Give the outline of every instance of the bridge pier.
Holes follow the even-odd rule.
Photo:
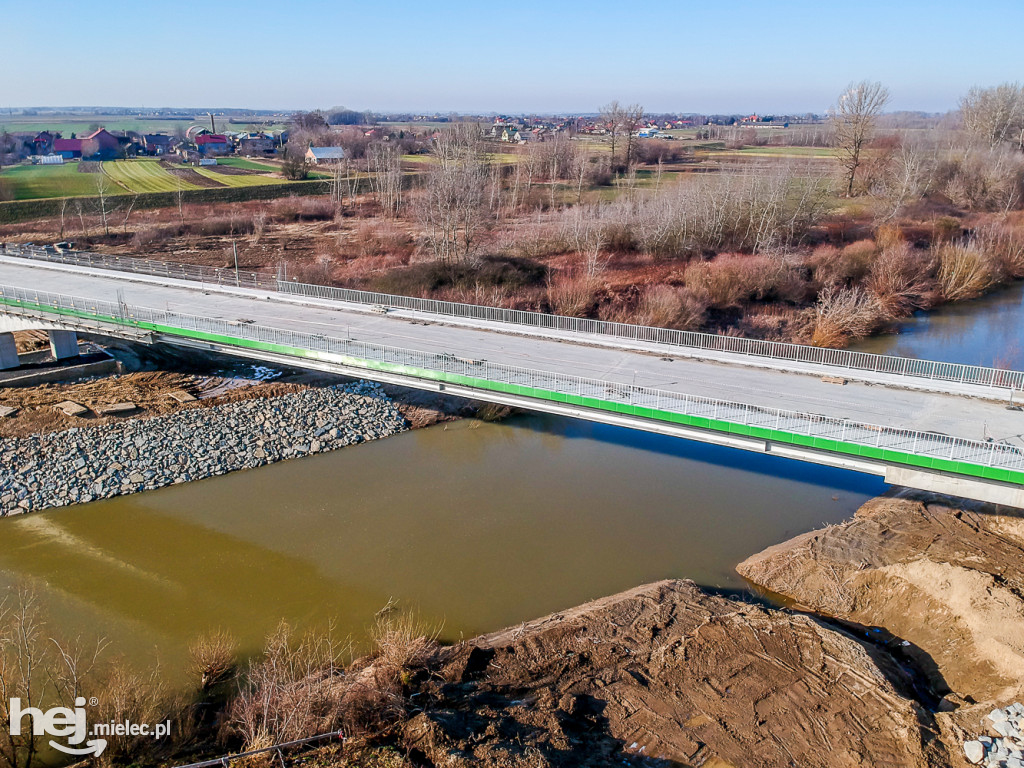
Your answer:
[[[19,360],[14,335],[10,332],[0,333],[0,370],[5,370],[19,367]]]
[[[51,351],[56,361],[77,357],[79,356],[78,344],[76,332],[64,330],[48,330],[50,342]]]

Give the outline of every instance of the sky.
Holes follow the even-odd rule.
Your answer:
[[[891,89],[891,110],[947,111],[969,87],[1024,79],[1024,0],[887,0],[757,0],[647,0],[590,0],[473,0],[318,2],[313,0],[205,2],[166,6],[118,0],[47,0],[45,14],[61,21],[58,28],[39,18],[39,4],[1,0],[4,33],[0,41],[0,108],[63,105],[222,107],[305,109],[339,106],[380,112],[543,113],[591,113],[612,99],[643,105],[649,113],[824,112],[848,83],[865,79],[881,81]],[[166,9],[150,19],[147,10]]]

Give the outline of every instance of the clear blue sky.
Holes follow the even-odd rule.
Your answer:
[[[57,0],[42,4],[2,0],[4,29],[0,51],[0,107],[52,105],[231,106],[261,108],[307,108],[339,105],[380,111],[467,112],[593,111],[611,99],[642,103],[650,111],[739,112],[824,111],[847,82],[864,78],[882,80],[893,92],[892,109],[946,110],[971,86],[1024,79],[1024,0],[888,0],[723,0],[687,1],[484,0],[289,2],[202,0],[170,5],[121,0]]]

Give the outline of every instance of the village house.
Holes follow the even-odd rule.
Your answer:
[[[172,149],[172,137],[165,134],[144,134],[143,139],[144,150],[147,154],[157,156],[166,154]]]
[[[273,137],[260,133],[239,134],[236,141],[236,150],[239,154],[248,155],[269,154],[274,152],[276,147],[275,141]]]
[[[122,150],[121,143],[118,138],[102,128],[81,138],[59,139],[53,139],[53,152],[62,156],[65,160],[77,158],[106,160],[118,157]]]
[[[228,154],[230,147],[227,137],[221,134],[203,133],[195,137],[194,142],[199,153],[205,155],[211,155]]]
[[[311,147],[307,149],[305,156],[306,161],[313,165],[336,163],[342,161],[345,157],[345,153],[343,147]]]

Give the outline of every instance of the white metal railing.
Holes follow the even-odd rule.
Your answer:
[[[275,274],[172,263],[162,261],[76,251],[60,251],[50,248],[6,244],[2,252],[7,255],[52,262],[188,280],[217,285],[236,285],[319,299],[416,311],[444,316],[528,326],[541,329],[605,336],[623,340],[646,342],[703,351],[725,353],[792,363],[802,363],[898,376],[1010,390],[1024,390],[1024,372],[987,367],[892,356],[787,343],[636,325],[487,306],[466,304],[280,280]]]
[[[5,255],[42,261],[170,278],[194,281],[212,285],[242,287],[276,291],[278,282],[276,275],[258,271],[236,269],[232,267],[220,268],[106,254],[101,254],[72,250],[58,250],[52,247],[47,247],[4,244],[1,252]]]
[[[887,427],[823,416],[743,404],[610,381],[568,375],[457,357],[451,354],[425,352],[305,333],[247,323],[209,318],[118,303],[44,292],[10,286],[0,286],[0,311],[31,315],[72,313],[80,318],[96,317],[95,326],[133,327],[140,323],[160,326],[162,332],[179,335],[214,334],[235,345],[271,344],[286,348],[284,354],[313,352],[318,358],[368,370],[387,370],[421,378],[431,378],[426,373],[452,374],[507,386],[515,386],[729,422],[750,427],[761,427],[805,436],[818,437],[924,457],[943,459],[1002,469],[1024,470],[1024,449],[1009,443],[977,441],[933,433]]]

